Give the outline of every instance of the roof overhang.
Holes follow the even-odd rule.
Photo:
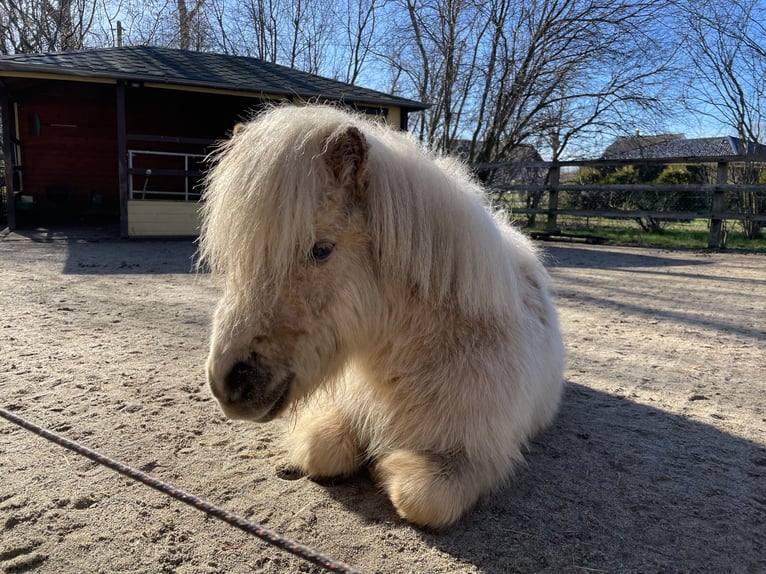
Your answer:
[[[0,57],[0,77],[107,84],[125,83],[126,85],[139,84],[147,87],[212,94],[294,101],[338,101],[352,104],[384,108],[397,108],[409,112],[428,109],[431,105],[355,86],[267,63],[258,61],[265,74],[285,76],[285,89],[272,81],[261,90],[249,78],[258,77],[258,69],[248,77],[241,74],[230,74],[224,83],[208,77],[203,79],[198,75],[181,73],[176,77],[172,68],[159,66],[156,73],[148,73],[138,65],[132,71],[129,65],[108,67],[113,61],[105,63],[86,58],[109,52],[115,59],[123,56],[122,48],[52,54],[35,54]],[[226,59],[235,59],[234,66],[249,66],[252,59],[205,53],[190,53],[176,50],[145,47],[131,47],[124,55],[134,59],[129,64],[141,60],[142,50],[146,50],[146,61],[151,61],[151,54],[169,55],[183,57],[185,65],[198,54],[204,64],[211,58],[224,59],[230,70],[233,64]],[[51,63],[51,58],[60,58],[61,64]],[[295,78],[294,86],[288,86]]]

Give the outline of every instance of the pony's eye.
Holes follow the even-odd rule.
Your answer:
[[[334,249],[335,244],[328,242],[318,242],[313,245],[310,256],[311,260],[316,262],[320,262],[326,260],[330,256]]]

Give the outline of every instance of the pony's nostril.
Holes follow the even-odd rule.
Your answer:
[[[255,370],[252,365],[244,362],[239,362],[234,365],[226,378],[226,385],[229,390],[233,391],[237,391],[248,385],[255,375]]]
[[[249,360],[236,362],[225,379],[225,386],[231,400],[235,402],[250,402],[255,400],[258,395],[263,393],[269,383],[270,377],[270,372],[268,368],[262,364],[257,355],[253,355]]]

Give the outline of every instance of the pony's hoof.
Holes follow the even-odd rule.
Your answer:
[[[306,473],[299,468],[289,463],[285,463],[278,466],[275,473],[277,477],[283,480],[292,481],[297,480],[306,476]]]
[[[430,456],[407,451],[397,451],[384,457],[376,463],[373,474],[376,479],[383,485],[397,512],[402,518],[420,527],[438,530],[453,526],[478,498],[478,493],[474,492],[470,485],[461,484],[459,474],[445,474]]]
[[[326,404],[326,410],[319,412],[306,412],[299,421],[296,428],[288,440],[288,459],[294,467],[302,469],[304,473],[314,480],[331,479],[351,476],[361,468],[363,460],[361,452],[354,435],[338,414],[334,406]]]

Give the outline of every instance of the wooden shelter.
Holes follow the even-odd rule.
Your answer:
[[[409,113],[428,108],[424,104],[251,58],[142,46],[42,54],[22,54],[0,57],[0,89],[8,223],[10,228],[50,224],[119,223],[122,237],[190,236],[198,232],[197,216],[203,161],[216,142],[228,136],[234,124],[247,118],[268,102],[290,101],[300,105],[308,101],[336,102],[355,109],[384,117],[388,123],[406,131]]]

